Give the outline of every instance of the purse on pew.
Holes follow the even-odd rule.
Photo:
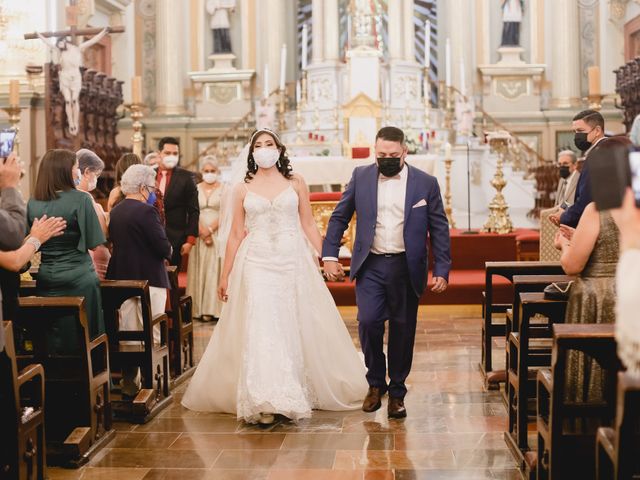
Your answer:
[[[568,300],[568,299],[573,281],[567,282],[555,282],[551,284],[544,288],[544,298],[551,300]]]

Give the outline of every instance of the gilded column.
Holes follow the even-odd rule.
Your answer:
[[[177,59],[183,58],[185,50],[183,45],[182,22],[181,14],[185,11],[182,0],[157,0],[156,5],[156,106],[155,113],[161,115],[181,115],[185,113],[184,98],[183,69]]]
[[[323,7],[323,0],[312,0],[312,26],[311,30],[312,38],[312,64],[318,64],[323,61],[324,41],[324,27],[323,20],[324,16]]]
[[[553,47],[552,52],[552,84],[553,106],[557,108],[573,108],[580,102],[580,48],[579,9],[577,0],[554,0],[554,12],[552,16]]]

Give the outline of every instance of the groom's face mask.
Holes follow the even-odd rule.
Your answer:
[[[379,173],[386,177],[392,177],[400,173],[404,165],[404,159],[406,155],[406,148],[401,143],[397,142],[380,139],[378,139],[376,143],[375,150]]]

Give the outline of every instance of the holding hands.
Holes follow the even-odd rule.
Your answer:
[[[344,270],[342,266],[339,262],[326,260],[324,263],[324,274],[325,278],[329,281],[343,281],[345,276]]]

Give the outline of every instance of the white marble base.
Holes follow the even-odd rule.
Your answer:
[[[229,53],[223,54],[213,54],[208,57],[212,62],[212,67],[209,71],[216,72],[231,71],[237,69],[233,66],[233,62],[236,58],[235,54]]]

